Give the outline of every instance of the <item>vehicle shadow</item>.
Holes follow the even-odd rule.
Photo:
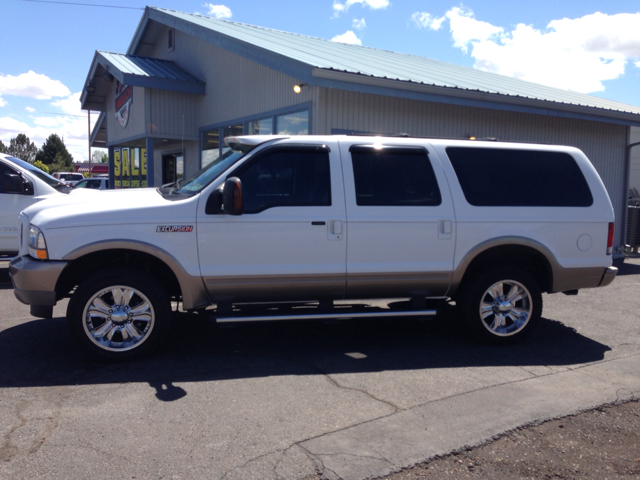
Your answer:
[[[618,272],[617,276],[636,275],[640,275],[640,265],[632,263],[625,262],[618,265]]]
[[[0,267],[0,289],[13,289],[12,285],[11,280],[9,276],[9,271],[8,267],[6,268]]]
[[[534,333],[522,343],[507,348],[474,343],[463,335],[463,326],[456,320],[455,309],[448,307],[444,314],[434,320],[420,320],[413,318],[381,319],[360,319],[330,323],[313,321],[254,323],[221,328],[195,315],[182,314],[175,322],[170,344],[165,350],[150,357],[134,362],[116,364],[102,363],[89,359],[72,344],[65,327],[64,318],[43,320],[35,319],[0,332],[0,387],[21,387],[146,382],[156,389],[158,398],[165,401],[175,400],[187,394],[174,383],[210,381],[285,375],[307,375],[491,366],[562,366],[583,364],[602,360],[609,347],[584,336],[555,320],[543,318]]]

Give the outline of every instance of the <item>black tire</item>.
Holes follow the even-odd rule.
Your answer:
[[[523,270],[513,267],[505,267],[497,269],[467,280],[460,290],[457,301],[469,332],[474,339],[497,345],[508,345],[521,341],[533,330],[541,317],[542,309],[542,297],[539,286],[533,278]]]
[[[70,299],[67,310],[67,324],[72,337],[92,356],[115,361],[135,359],[148,354],[162,345],[166,338],[169,330],[172,316],[170,300],[164,288],[150,275],[142,271],[126,268],[110,268],[95,273],[80,284]]]

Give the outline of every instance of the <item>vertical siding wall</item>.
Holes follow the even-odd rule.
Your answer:
[[[295,94],[292,89],[298,80],[193,37],[183,32],[176,31],[175,40],[175,51],[167,52],[166,28],[164,28],[153,52],[150,56],[170,60],[206,82],[206,96],[191,95],[194,100],[193,109],[196,134],[199,127],[222,123],[270,111],[317,100],[317,89],[309,87],[303,88],[300,94]]]
[[[162,136],[163,138],[192,140],[197,139],[197,108],[198,100],[196,95],[156,89],[146,89],[146,116],[148,120],[146,124],[146,135],[151,136]]]
[[[629,186],[634,187],[640,191],[640,145],[631,149],[630,177]],[[640,142],[640,128],[636,127],[631,128],[630,144]]]
[[[333,128],[384,134],[406,133],[417,136],[451,137],[456,138],[474,136],[478,138],[493,137],[503,141],[509,141],[556,144],[574,146],[581,149],[592,162],[602,178],[613,204],[616,216],[616,246],[622,246],[622,221],[626,212],[625,169],[624,165],[628,126],[547,116],[408,100],[390,97],[322,88],[319,99],[321,116],[315,129],[316,133],[329,134]]]

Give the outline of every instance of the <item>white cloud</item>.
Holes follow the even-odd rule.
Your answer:
[[[34,108],[30,107],[27,106],[26,108],[25,106],[25,110],[31,113],[35,112],[37,110]]]
[[[0,98],[0,107],[3,107],[7,105],[7,103],[1,96]]]
[[[352,26],[353,28],[358,30],[362,30],[366,28],[366,22],[364,18],[363,18],[359,20],[357,19],[353,19]]]
[[[390,3],[389,0],[345,0],[343,4],[338,0],[334,0],[333,7],[334,13],[334,17],[340,16],[340,13],[345,12],[354,4],[362,4],[363,6],[367,6],[372,9],[383,9],[389,6]]]
[[[640,22],[640,13],[609,15],[597,12],[580,18],[552,20],[543,31],[520,23],[511,31],[506,31],[501,27],[475,19],[472,11],[456,7],[449,10],[442,19],[448,19],[454,46],[467,53],[470,49],[476,68],[551,86],[587,93],[605,90],[602,81],[615,79],[623,75],[628,60],[640,66],[640,37],[637,33]],[[416,12],[411,18],[419,27],[428,27],[436,30],[434,22],[440,21],[425,13]]]
[[[80,99],[81,92],[79,92],[70,95],[65,98],[55,101],[51,103],[52,106],[57,107],[61,109],[63,113],[77,115],[86,115],[86,111],[81,110],[81,106]]]
[[[361,41],[354,32],[349,30],[343,34],[335,36],[331,40],[338,43],[342,43],[354,45],[362,45]]]
[[[19,133],[24,133],[39,148],[52,133],[56,133],[63,139],[66,146],[76,162],[81,161],[86,161],[88,156],[88,135],[87,112],[80,109],[79,99],[80,91],[59,100],[51,102],[51,110],[57,109],[61,110],[61,115],[33,115],[24,121],[11,117],[0,117],[0,139],[6,144]],[[93,128],[98,117],[97,113],[93,112],[91,116],[91,128]]]
[[[208,15],[214,17],[218,19],[227,19],[232,17],[232,12],[229,8],[224,5],[214,5],[211,3],[202,5],[208,9]]]
[[[38,99],[49,99],[53,97],[63,97],[69,95],[70,92],[68,88],[58,80],[53,80],[42,74],[37,74],[33,71],[29,71],[28,73],[24,73],[17,76],[8,75],[4,76],[0,75],[0,95],[11,95],[27,97]]]
[[[433,17],[430,13],[424,12],[415,12],[411,18],[414,23],[420,28],[429,28],[433,30],[439,30],[446,19],[446,17]]]

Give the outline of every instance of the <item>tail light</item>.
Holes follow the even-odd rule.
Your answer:
[[[610,222],[608,226],[608,234],[607,247],[606,254],[611,256],[613,247],[615,226],[614,222]]]

